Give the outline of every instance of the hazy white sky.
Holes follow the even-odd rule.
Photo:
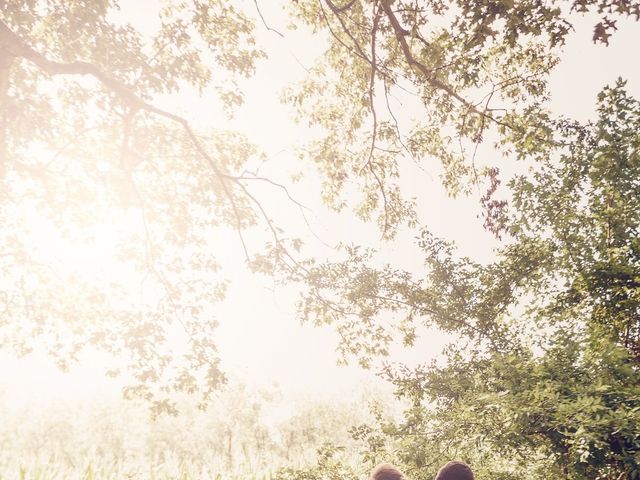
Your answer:
[[[217,338],[223,367],[252,383],[265,384],[278,383],[286,391],[327,396],[348,395],[354,383],[372,381],[373,375],[357,368],[336,366],[336,337],[330,328],[320,329],[301,325],[295,315],[295,293],[290,289],[274,288],[270,279],[252,276],[242,268],[228,270],[231,281],[228,297],[218,310],[220,325]],[[282,39],[258,24],[259,37],[271,57],[261,65],[256,77],[247,82],[246,102],[233,121],[228,121],[208,102],[202,102],[190,94],[181,95],[178,102],[168,98],[165,103],[192,118],[212,123],[201,128],[227,128],[242,130],[267,153],[269,159],[261,173],[290,184],[287,174],[301,168],[292,153],[295,146],[308,137],[307,128],[291,122],[289,109],[279,103],[280,92],[290,82],[303,78],[306,72],[301,65],[310,66],[322,48],[322,42],[302,29],[289,33]],[[605,84],[614,82],[619,75],[628,80],[629,91],[640,98],[640,67],[630,50],[640,44],[640,24],[621,21],[609,47],[591,44],[592,17],[583,21],[569,38],[559,66],[554,70],[551,80],[553,111],[581,120],[592,117],[596,94]],[[78,367],[68,374],[61,374],[40,355],[18,360],[1,353],[0,389],[9,400],[19,403],[29,398],[47,401],[57,398],[79,397],[88,399],[96,395],[117,394],[117,382],[104,379],[99,357],[89,357],[91,362]],[[489,259],[495,243],[491,236],[482,230],[480,221],[476,218],[477,200],[473,198],[449,199],[438,182],[438,166],[425,164],[426,173],[417,169],[405,178],[405,187],[421,198],[421,218],[437,234],[457,241],[462,252],[482,260]],[[291,192],[314,210],[312,225],[315,232],[330,245],[343,238],[361,239],[374,244],[379,235],[371,226],[359,225],[352,218],[335,216],[323,209],[310,185],[309,178],[291,186]],[[404,268],[412,270],[423,261],[406,244],[413,236],[412,232],[403,232],[396,243],[378,246],[385,249],[384,257]],[[437,353],[445,339],[431,334],[410,351],[402,352],[402,357],[424,362]],[[123,2],[122,15],[138,25],[148,22],[148,4],[154,1]],[[271,25],[285,31],[284,20],[277,2],[261,2],[262,10]],[[228,241],[228,255],[236,265],[242,265],[242,252]],[[306,227],[294,208],[285,212],[302,233]],[[328,254],[328,250],[310,237],[318,254]],[[279,192],[265,192],[276,203]]]

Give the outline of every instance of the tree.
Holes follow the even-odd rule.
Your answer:
[[[640,347],[640,245],[637,238],[640,227],[640,102],[626,94],[624,81],[604,89],[598,98],[598,121],[584,125],[564,120],[552,123],[558,146],[551,155],[534,161],[535,172],[511,180],[513,212],[501,219],[510,238],[499,251],[497,261],[483,266],[468,258],[457,258],[454,247],[423,230],[420,242],[425,258],[425,273],[419,278],[390,267],[378,271],[367,266],[367,255],[354,248],[344,263],[319,265],[311,274],[313,289],[333,291],[336,299],[330,320],[343,332],[344,349],[369,362],[398,335],[411,345],[415,329],[424,324],[456,335],[457,340],[446,349],[446,362],[415,367],[386,364],[380,373],[395,385],[397,395],[411,402],[400,423],[381,418],[378,428],[366,430],[364,437],[381,435],[392,443],[393,453],[413,478],[432,478],[443,458],[464,457],[478,467],[479,478],[548,478],[553,475],[571,479],[640,478]],[[326,303],[308,294],[302,308],[307,315],[326,315]],[[380,319],[401,316],[390,328],[383,329]],[[350,314],[366,321],[352,322]]]
[[[254,73],[257,62],[266,55],[255,41],[253,18],[263,16],[255,1],[244,9],[220,0],[170,2],[158,12],[158,28],[152,34],[139,31],[118,16],[118,1],[31,1],[0,3],[0,131],[2,242],[3,343],[28,352],[35,337],[44,342],[63,367],[86,347],[129,354],[133,381],[125,393],[150,399],[156,411],[174,410],[167,393],[174,390],[203,393],[203,403],[224,379],[215,350],[213,306],[224,294],[224,278],[215,275],[220,261],[213,252],[213,233],[226,224],[236,230],[248,263],[257,271],[272,272],[275,267],[315,284],[308,265],[291,255],[299,240],[286,238],[250,187],[260,181],[288,194],[285,186],[244,171],[259,150],[240,134],[193,126],[192,119],[160,106],[187,90],[201,93],[213,89],[229,110],[243,100],[237,81]],[[348,206],[342,196],[347,178],[359,183],[363,196],[359,205],[348,205],[364,220],[376,218],[384,238],[391,238],[403,222],[415,227],[417,219],[412,201],[403,197],[398,181],[401,157],[437,157],[445,167],[444,183],[456,194],[486,172],[476,171],[472,152],[493,129],[506,149],[512,144],[521,151],[553,146],[550,123],[545,122],[546,75],[556,62],[556,52],[571,28],[572,11],[598,10],[603,16],[594,33],[594,41],[606,42],[615,24],[608,10],[638,17],[638,3],[581,1],[549,5],[536,2],[456,2],[352,1],[340,6],[331,1],[299,0],[285,4],[294,23],[327,36],[327,49],[307,80],[286,95],[304,121],[323,127],[325,133],[308,150],[323,175],[325,200],[338,209]],[[53,260],[38,237],[73,248],[76,263],[91,263],[82,246],[110,250],[118,269],[75,269],[68,259]],[[417,94],[423,108],[416,120],[395,114],[390,97]],[[243,231],[259,223],[271,237],[265,252],[249,250]],[[178,328],[190,344],[185,354],[173,352],[168,339]],[[489,225],[500,211],[490,210]],[[105,233],[121,230],[112,240]]]
[[[476,151],[485,138],[498,138],[504,152],[510,153],[512,144],[541,148],[550,141],[550,133],[545,127],[548,74],[557,63],[559,52],[579,12],[597,11],[603,18],[594,29],[593,42],[606,42],[615,25],[610,15],[640,16],[640,5],[636,2],[526,2],[500,1],[478,2],[462,0],[453,2],[389,1],[297,1],[292,12],[299,21],[328,36],[328,47],[305,82],[291,89],[286,99],[296,107],[300,121],[319,127],[323,133],[309,148],[311,160],[318,163],[325,177],[325,200],[337,210],[350,206],[365,221],[376,219],[384,238],[392,238],[404,222],[413,228],[417,221],[414,202],[402,192],[400,181],[403,161],[439,160],[443,168],[442,180],[452,195],[466,191],[491,171],[475,167]],[[354,192],[346,188],[347,182],[358,182],[359,203],[353,206]],[[490,212],[486,211],[487,221],[491,223]]]
[[[257,150],[245,138],[232,132],[208,130],[203,136],[184,118],[154,106],[155,99],[189,88],[199,91],[214,87],[227,108],[243,100],[236,84],[238,78],[251,75],[263,52],[253,44],[251,20],[227,2],[199,2],[169,5],[160,11],[158,32],[146,36],[116,17],[118,2],[31,2],[4,2],[1,7],[0,40],[2,91],[2,216],[3,326],[9,341],[20,351],[29,351],[32,337],[43,339],[63,367],[85,346],[129,354],[134,380],[125,393],[153,400],[155,411],[174,410],[165,390],[202,391],[204,401],[225,377],[219,368],[213,333],[216,323],[210,306],[224,295],[224,280],[216,277],[218,267],[212,234],[218,225],[232,225],[240,231],[257,220],[251,206],[262,208],[244,185],[261,179],[224,173],[241,169]],[[103,249],[120,268],[92,271],[70,267],[71,262],[34,251],[32,238],[45,235],[57,236],[75,248]],[[188,339],[190,349],[180,359],[167,345],[168,337],[178,327]],[[104,235],[121,230],[104,246]],[[107,222],[112,228],[100,229]]]

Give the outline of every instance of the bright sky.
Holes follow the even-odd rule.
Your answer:
[[[295,292],[282,288],[274,289],[270,279],[252,276],[241,268],[229,270],[231,282],[227,300],[218,309],[219,327],[217,341],[224,368],[251,383],[266,385],[277,383],[287,392],[331,397],[348,395],[354,384],[376,382],[371,372],[363,372],[358,367],[336,367],[336,335],[328,328],[321,329],[301,325],[295,315]],[[263,167],[262,173],[288,184],[287,174],[299,168],[292,154],[295,146],[308,137],[307,129],[291,122],[288,108],[279,104],[279,94],[288,83],[302,78],[306,73],[301,65],[309,66],[321,49],[321,43],[302,29],[289,33],[283,39],[259,26],[259,36],[270,56],[261,66],[255,78],[247,82],[246,104],[231,123],[220,116],[210,127],[242,130],[267,153],[269,160]],[[586,19],[569,38],[561,62],[552,75],[553,111],[582,120],[592,117],[596,93],[607,83],[613,83],[618,76],[628,79],[628,90],[640,98],[640,64],[631,60],[630,48],[640,44],[640,25],[621,21],[609,47],[595,46],[590,42],[593,19]],[[19,360],[1,353],[0,389],[8,400],[17,404],[28,398],[38,402],[69,398],[92,398],[97,395],[117,395],[117,382],[103,378],[100,357],[89,356],[87,362],[67,374],[60,374],[45,357],[36,355]],[[437,234],[457,241],[463,253],[482,260],[490,259],[494,242],[476,217],[477,200],[473,198],[453,200],[446,197],[438,181],[437,167],[426,165],[427,174],[418,170],[405,178],[405,188],[420,196],[422,220]],[[291,185],[292,194],[311,207],[315,214],[312,223],[314,231],[331,245],[341,238],[369,240],[380,236],[369,226],[359,225],[350,218],[331,215],[320,205],[306,178],[302,183]],[[384,246],[385,257],[402,267],[412,270],[422,262],[406,244],[414,234],[403,231],[398,242]],[[437,354],[445,339],[437,335],[430,335],[410,351],[397,352],[393,359],[403,357],[412,361],[425,361]],[[211,106],[189,94],[181,96],[178,104],[169,98],[167,104],[189,114],[193,118],[211,118]],[[136,24],[146,21],[149,2],[124,2],[122,15]],[[264,1],[263,12],[271,25],[283,31],[284,20],[276,3]],[[302,229],[306,228],[294,209],[289,214]],[[242,264],[242,254],[236,244],[236,256],[238,265]],[[319,242],[314,248],[322,254],[327,251]],[[271,192],[275,202],[279,192]]]

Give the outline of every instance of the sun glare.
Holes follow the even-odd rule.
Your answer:
[[[120,254],[124,243],[140,232],[141,226],[139,216],[132,210],[112,211],[111,217],[102,222],[86,225],[67,225],[63,230],[50,219],[37,212],[27,212],[24,217],[29,236],[29,243],[32,247],[32,255],[36,260],[56,268],[66,270],[87,277],[93,277],[106,274],[110,276],[117,274],[122,265]]]
[[[640,0],[455,1],[407,0],[0,0],[0,479],[138,479],[295,480],[327,478],[417,479],[502,478],[640,479],[640,192],[640,63],[630,55],[640,43]]]

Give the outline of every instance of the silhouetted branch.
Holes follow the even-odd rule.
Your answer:
[[[266,21],[261,11],[257,0],[254,0],[254,2],[257,12],[263,23],[266,29],[275,33],[281,37],[281,38],[285,38],[283,34],[277,30],[269,26]]]
[[[250,257],[242,232],[242,222],[238,207],[227,182],[238,184],[264,215],[264,210],[262,206],[246,189],[240,182],[240,178],[222,172],[208,153],[186,119],[169,111],[161,109],[147,102],[134,92],[124,83],[109,75],[93,64],[81,61],[66,63],[52,61],[31,47],[8,27],[4,22],[0,20],[0,45],[2,53],[17,58],[23,58],[32,62],[50,75],[86,75],[93,76],[103,85],[114,93],[129,107],[131,115],[138,111],[144,111],[167,119],[179,124],[183,129],[198,153],[212,170],[215,176],[219,178],[226,197],[231,204],[236,220],[238,233],[247,261]],[[271,222],[266,215],[263,216],[273,231]]]

